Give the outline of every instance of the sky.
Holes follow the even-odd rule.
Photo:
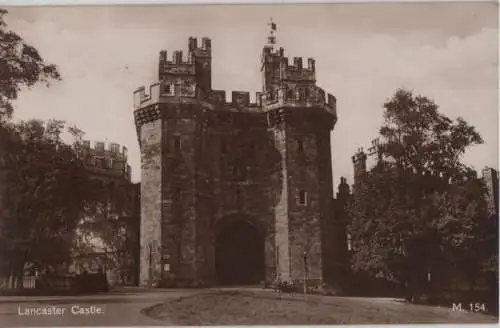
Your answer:
[[[474,147],[465,155],[464,161],[478,170],[486,166],[498,168],[498,8],[496,3],[489,3],[351,4],[277,5],[104,6],[92,7],[8,7],[9,13],[6,18],[9,27],[38,49],[46,62],[57,64],[64,79],[48,88],[41,84],[29,90],[23,90],[15,104],[14,119],[62,119],[75,124],[86,133],[86,139],[115,141],[128,147],[133,181],[140,181],[140,153],[133,119],[132,94],[137,87],[156,82],[159,51],[186,50],[189,36],[212,38],[212,76],[214,89],[251,91],[253,101],[256,92],[261,90],[259,59],[268,34],[270,16],[278,24],[277,41],[288,57],[316,58],[317,84],[337,97],[338,121],[331,135],[333,172],[335,186],[343,175],[351,184],[353,172],[351,157],[359,147],[368,148],[382,123],[383,103],[399,88],[403,87],[433,99],[440,107],[440,111],[453,119],[461,117],[477,128],[486,143]]]

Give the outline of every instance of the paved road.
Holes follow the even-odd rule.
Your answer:
[[[150,290],[135,287],[118,289],[105,294],[80,296],[34,297],[0,297],[0,327],[43,326],[48,327],[59,326],[134,326],[145,325],[149,326],[162,325],[162,323],[154,320],[142,314],[141,309],[163,302],[170,299],[201,292],[194,290],[177,290],[156,289]],[[40,315],[22,315],[31,311],[45,311]],[[86,308],[94,314],[73,314],[79,311],[86,312]],[[48,314],[51,310],[54,314]]]

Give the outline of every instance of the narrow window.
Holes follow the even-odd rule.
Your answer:
[[[164,92],[168,95],[172,95],[174,94],[173,90],[174,92],[174,85],[171,83],[169,83],[165,85],[164,90],[165,90]]]
[[[179,202],[181,198],[181,193],[180,188],[175,188],[174,191],[174,200],[175,202]]]
[[[298,147],[298,151],[299,153],[303,153],[303,148],[304,150],[303,144],[303,140],[301,139],[300,138],[297,142]]]
[[[348,233],[347,236],[347,247],[348,251],[351,251],[352,249],[352,238],[351,234]]]
[[[299,99],[300,101],[304,101],[305,99],[305,90],[301,88],[299,91]]]
[[[302,205],[306,205],[307,203],[307,195],[306,191],[302,190],[299,190],[299,204]]]
[[[241,193],[239,188],[237,186],[236,191],[236,200],[238,205],[241,205]]]
[[[176,152],[180,152],[181,148],[181,140],[180,136],[174,136],[174,151]]]

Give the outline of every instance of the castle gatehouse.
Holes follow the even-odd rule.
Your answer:
[[[157,83],[134,91],[134,113],[141,154],[141,225],[140,285],[170,286],[180,282],[196,285],[271,283],[277,279],[290,281],[307,279],[311,285],[326,282],[334,277],[335,260],[332,240],[334,233],[332,206],[333,192],[330,134],[337,120],[336,98],[316,85],[316,68],[314,59],[295,58],[290,62],[283,49],[274,47],[274,39],[270,37],[270,43],[264,46],[260,63],[263,85],[252,104],[248,92],[233,92],[229,101],[224,91],[211,89],[212,44],[210,38],[189,39],[187,56],[176,50],[171,58],[165,50],[160,52]]]

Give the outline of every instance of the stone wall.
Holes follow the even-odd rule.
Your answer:
[[[322,280],[322,244],[321,235],[322,199],[327,195],[322,195],[320,188],[322,178],[318,171],[318,165],[320,154],[318,147],[318,132],[310,123],[302,117],[294,117],[292,113],[288,119],[287,137],[289,181],[289,218],[291,270],[292,280],[303,279]],[[305,202],[301,203],[300,192],[306,192],[302,196]]]
[[[157,120],[143,124],[140,130],[142,164],[141,177],[141,233],[140,240],[141,244],[140,259],[140,285],[148,285],[153,284],[161,279],[161,235],[162,213],[162,140],[162,120]]]
[[[332,196],[329,130],[301,117],[288,116],[287,121],[270,127],[262,114],[246,114],[219,112],[207,114],[201,105],[189,104],[165,104],[161,106],[162,119],[144,124],[141,129],[141,143],[143,152],[141,250],[141,283],[145,284],[149,276],[149,245],[153,245],[152,254],[152,271],[155,279],[192,281],[209,285],[215,283],[215,240],[221,222],[243,217],[258,226],[265,239],[265,280],[269,283],[277,278],[287,280],[302,280],[306,274],[309,280],[322,281],[324,274],[323,256],[330,251],[325,243],[331,236],[326,230],[330,218],[330,208]],[[306,191],[306,204],[299,204],[299,190]],[[305,273],[304,251],[306,255],[307,268]]]
[[[281,165],[281,170],[282,184],[279,196],[279,200],[274,209],[275,232],[275,241],[277,252],[276,251],[277,273],[276,278],[280,280],[290,280],[290,260],[289,215],[288,211],[289,197],[289,188],[287,152],[287,139],[286,126],[284,125],[274,127],[274,140],[276,149],[279,151],[282,158]]]
[[[163,237],[163,255],[172,260],[172,273],[177,276],[181,276],[187,280],[196,280],[196,196],[195,181],[197,168],[196,164],[197,148],[197,123],[195,113],[188,107],[176,106],[178,115],[164,120],[164,148],[163,165],[165,169],[162,178],[164,182],[163,186],[164,198]]]

